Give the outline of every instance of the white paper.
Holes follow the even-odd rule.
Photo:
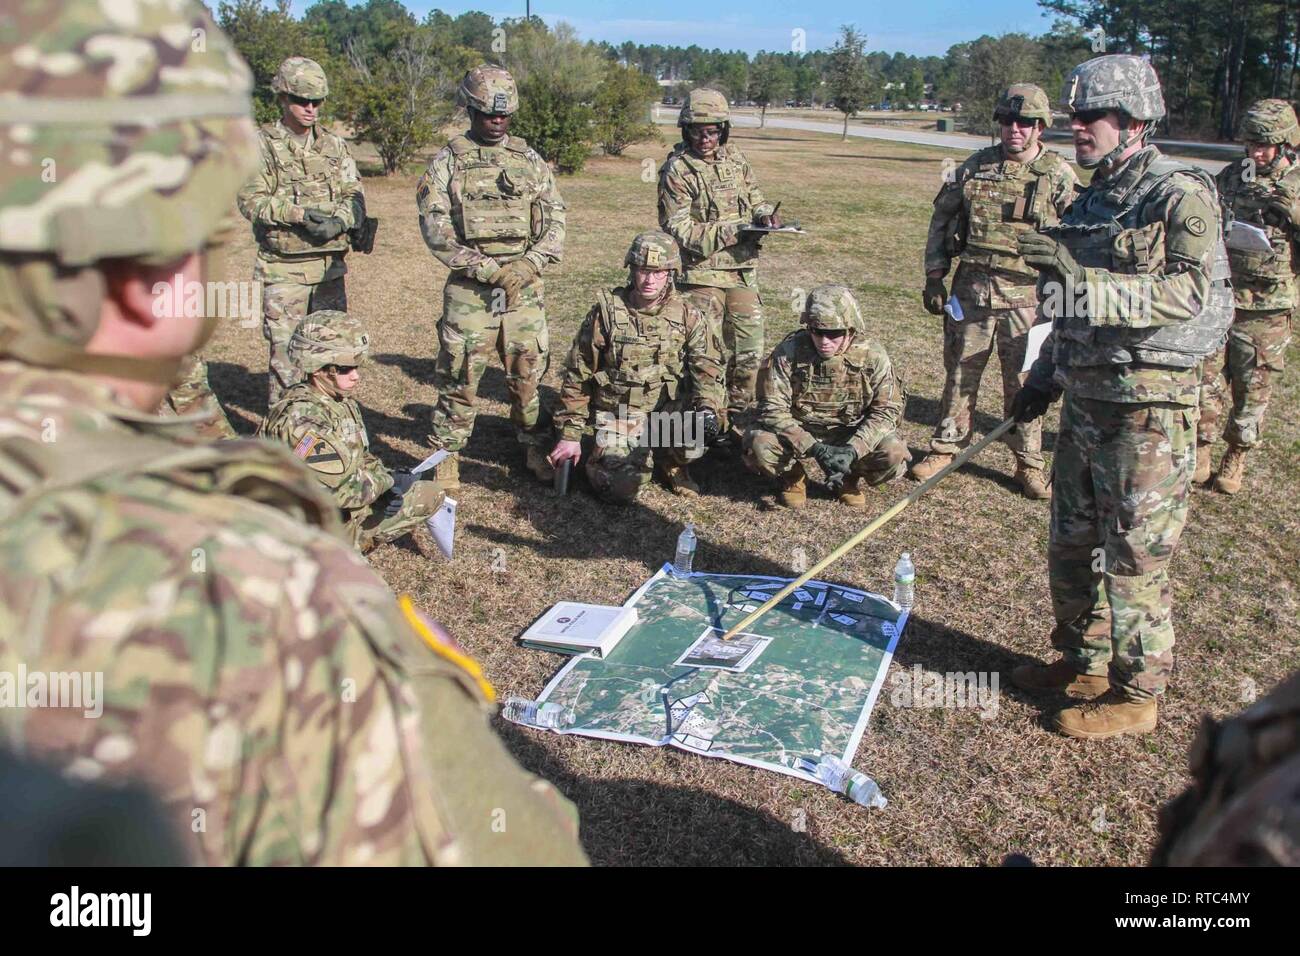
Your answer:
[[[1031,327],[1028,333],[1026,356],[1021,372],[1028,372],[1038,358],[1045,341],[1052,328],[1052,322],[1043,322]]]
[[[435,467],[451,453],[446,450],[438,450],[429,456],[411,471],[412,475],[420,474],[430,469]]]
[[[1232,220],[1226,238],[1226,244],[1229,249],[1240,251],[1272,252],[1272,247],[1268,235],[1264,230],[1253,224],[1237,220]]]
[[[964,314],[959,301],[955,296],[950,296],[947,301],[944,307],[944,311],[956,322],[960,322],[964,320]]]
[[[439,511],[426,520],[426,526],[443,554],[448,560],[452,558],[454,545],[456,500],[445,496],[443,504]]]

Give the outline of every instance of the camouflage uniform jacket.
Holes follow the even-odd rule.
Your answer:
[[[704,160],[692,154],[684,141],[672,149],[661,169],[658,190],[659,221],[661,228],[675,239],[681,247],[685,269],[683,283],[728,288],[743,284],[738,271],[755,268],[759,254],[758,244],[752,241],[737,241],[737,227],[751,223],[755,216],[772,214],[774,206],[763,198],[749,163],[740,148],[730,145],[719,145],[713,160]]]
[[[789,333],[765,361],[758,379],[759,426],[786,438],[798,454],[805,457],[817,442],[836,436],[835,432],[853,429],[849,443],[860,458],[876,448],[881,440],[896,429],[904,409],[905,391],[901,376],[896,373],[884,348],[859,336],[842,352],[825,359],[818,353],[806,328]]]
[[[1295,307],[1297,260],[1297,240],[1300,236],[1300,166],[1273,167],[1263,172],[1255,172],[1253,162],[1247,159],[1248,167],[1254,174],[1250,180],[1243,177],[1244,166],[1237,163],[1227,164],[1216,177],[1223,213],[1225,228],[1234,220],[1251,223],[1267,232],[1273,252],[1229,250],[1236,309],[1251,311],[1291,310]],[[1268,205],[1277,198],[1287,201],[1291,208],[1290,216],[1284,216]]]
[[[1063,216],[1060,236],[1051,228],[1044,230],[1065,242],[1084,271],[1088,305],[1080,309],[1070,296],[1042,296],[1040,307],[1054,323],[1028,380],[1044,390],[1066,389],[1078,397],[1115,402],[1170,402],[1191,406],[1198,404],[1200,368],[1196,362],[1173,366],[1143,347],[1143,339],[1153,330],[1195,319],[1211,300],[1211,288],[1228,270],[1216,258],[1221,245],[1220,212],[1216,190],[1190,167],[1152,172],[1153,163],[1171,166],[1152,145],[1135,153],[1123,166],[1104,179],[1096,176]],[[1039,280],[1061,285],[1054,273]],[[1150,188],[1136,205],[1130,200]],[[1071,239],[1071,231],[1081,227],[1085,231]]]
[[[509,762],[485,722],[487,683],[421,643],[412,608],[400,606],[382,580],[343,541],[333,505],[290,456],[261,441],[187,445],[170,440],[172,425],[122,407],[105,388],[75,374],[0,363],[0,672],[59,674],[102,674],[101,717],[87,720],[80,707],[0,707],[0,730],[8,741],[81,779],[143,780],[160,796],[194,860],[209,865],[472,863],[470,824],[450,811],[466,781],[434,777],[461,761],[435,753],[419,723],[426,708],[483,761]]]
[[[503,263],[525,257],[542,273],[548,265],[561,261],[566,232],[565,207],[547,162],[520,137],[509,136],[498,146],[480,145],[462,133],[435,155],[417,184],[416,198],[422,233],[432,253],[452,272],[486,283]]]
[[[332,495],[349,522],[366,517],[372,504],[393,486],[394,480],[390,472],[370,450],[368,436],[357,402],[351,398],[331,398],[309,382],[301,382],[289,389],[269,412],[258,434],[287,445],[296,457],[303,460]]]
[[[1071,166],[1061,155],[1045,147],[1031,163],[1005,161],[1001,144],[977,151],[958,167],[951,181],[945,183],[934,200],[924,258],[925,271],[939,270],[946,275],[955,256],[961,256],[951,293],[967,305],[999,309],[1029,308],[1036,304],[1035,287],[1039,273],[1018,255],[1016,235],[1057,221],[1073,199],[1079,182]]]
[[[579,441],[594,412],[618,413],[620,406],[634,413],[658,410],[670,401],[678,401],[687,407],[708,408],[724,416],[726,404],[723,383],[722,345],[702,314],[683,297],[672,290],[655,310],[639,311],[629,306],[627,289],[617,288],[611,293],[602,293],[581,324],[568,357],[554,421],[562,439]]]
[[[279,120],[261,127],[259,138],[262,161],[261,172],[238,192],[238,209],[252,224],[260,258],[270,261],[292,261],[346,252],[350,245],[347,232],[323,244],[312,238],[302,226],[306,209],[320,210],[340,219],[349,230],[355,225],[365,199],[357,167],[343,139],[315,125],[301,142]]]

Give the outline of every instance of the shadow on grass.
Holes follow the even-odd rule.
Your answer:
[[[906,420],[932,428],[939,424],[941,399],[927,397],[915,394],[908,394],[904,416]],[[980,434],[986,434],[998,426],[1003,419],[977,407],[973,418],[975,431]],[[1054,450],[1056,438],[1056,431],[1044,427],[1042,434],[1042,445],[1045,452]],[[980,406],[996,400],[991,389],[986,399]]]
[[[224,407],[237,409],[251,416],[259,424],[267,412],[268,371],[253,372],[244,366],[234,363],[209,360],[208,365],[209,384]],[[236,430],[242,435],[251,435],[257,428],[240,416],[228,416]]]

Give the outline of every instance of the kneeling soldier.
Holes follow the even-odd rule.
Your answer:
[[[628,286],[597,294],[597,302],[582,322],[568,357],[555,423],[560,439],[547,460],[554,466],[584,458],[587,477],[599,495],[616,503],[630,503],[650,481],[656,456],[667,487],[681,496],[700,493],[687,470],[687,461],[703,453],[704,445],[715,440],[726,425],[721,342],[703,315],[674,289],[674,274],[683,268],[677,243],[665,233],[653,231],[637,235],[624,259],[629,268]],[[583,446],[583,434],[594,424],[595,435]]]
[[[368,350],[368,337],[359,320],[341,311],[319,311],[307,316],[295,329],[287,350],[300,378],[271,409],[259,435],[286,443],[334,495],[355,546],[364,553],[406,535],[439,510],[445,496],[439,484],[401,471],[389,471],[369,449],[368,435],[357,403],[351,396],[359,384],[359,366]]]
[[[787,335],[765,362],[758,379],[758,424],[745,437],[745,462],[753,470],[779,480],[779,502],[795,509],[806,505],[805,461],[812,458],[819,464],[842,503],[856,508],[867,505],[860,481],[877,486],[901,476],[912,456],[896,431],[904,406],[905,390],[883,347],[868,340],[857,302],[847,287],[829,284],[816,287],[809,295],[800,321],[805,327]]]

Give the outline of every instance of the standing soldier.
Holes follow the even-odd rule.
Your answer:
[[[751,470],[777,479],[779,503],[795,509],[806,506],[806,461],[816,460],[843,504],[864,509],[867,501],[860,482],[876,487],[904,474],[911,453],[896,431],[906,401],[903,383],[882,346],[868,339],[858,304],[848,287],[822,284],[810,292],[800,321],[804,327],[786,336],[763,365],[758,382],[758,412],[756,425],[745,438],[745,462]]]
[[[208,865],[580,862],[571,807],[516,765],[487,725],[492,689],[475,666],[345,545],[335,504],[291,455],[264,442],[178,443],[175,422],[153,416],[186,355],[200,349],[214,319],[187,313],[181,303],[159,311],[155,282],[222,280],[221,221],[258,160],[246,65],[202,5],[181,0],[145,7],[77,1],[17,7],[0,36],[0,472],[0,671],[97,676],[76,706],[0,709],[3,742],[80,779],[144,782],[158,795],[190,860]]]
[[[1071,284],[1084,295],[1043,298],[1053,329],[1014,404],[1013,413],[1021,423],[1039,417],[1063,390],[1065,396],[1055,460],[1048,557],[1055,626],[1050,639],[1063,656],[1052,664],[1017,666],[1010,677],[1023,690],[1096,698],[1055,714],[1054,727],[1070,737],[1097,738],[1154,729],[1158,702],[1172,670],[1174,637],[1168,567],[1186,520],[1195,455],[1195,432],[1202,359],[1220,346],[1233,314],[1215,185],[1204,171],[1163,157],[1147,139],[1165,109],[1158,79],[1150,63],[1131,55],[1106,55],[1076,66],[1063,87],[1078,160],[1096,173],[1056,227],[1020,235],[1019,252],[1051,282]]]
[[[324,311],[311,314],[299,324],[289,344],[289,353],[300,378],[270,410],[258,434],[286,444],[311,469],[336,500],[353,544],[363,553],[400,538],[417,528],[441,508],[445,496],[436,483],[402,471],[390,471],[370,450],[368,434],[354,395],[360,381],[360,366],[369,349],[369,337],[358,319],[343,312]]]
[[[577,462],[585,453],[587,477],[599,495],[617,503],[630,503],[650,481],[656,463],[667,485],[676,494],[695,497],[699,492],[687,469],[691,445],[701,454],[704,444],[718,438],[725,421],[721,345],[712,326],[697,309],[677,293],[672,282],[682,263],[676,242],[666,234],[654,231],[635,236],[624,260],[630,271],[627,286],[601,293],[581,325],[568,358],[555,423],[560,439],[548,458],[554,467],[566,460]],[[595,424],[594,440],[584,450],[580,442],[589,426]],[[666,435],[666,443],[654,449]]]
[[[1226,391],[1231,390],[1231,414],[1223,433],[1228,446],[1215,479],[1215,488],[1230,495],[1240,490],[1247,451],[1257,446],[1274,378],[1282,375],[1296,297],[1297,243],[1300,239],[1300,169],[1293,162],[1300,135],[1294,108],[1282,99],[1265,99],[1253,105],[1244,118],[1241,133],[1248,155],[1242,164],[1230,163],[1218,174],[1217,181],[1226,227],[1234,221],[1250,224],[1265,232],[1270,249],[1251,248],[1243,241],[1245,229],[1227,235],[1234,291],[1235,319],[1225,348],[1204,364],[1195,482],[1207,483],[1212,471],[1211,446],[1218,439]]]
[[[345,256],[350,247],[349,231],[365,218],[364,196],[357,168],[344,140],[318,125],[319,110],[329,91],[325,73],[315,61],[302,57],[290,57],[281,64],[271,84],[281,110],[281,119],[261,127],[261,172],[238,192],[239,211],[252,223],[258,250],[254,280],[261,284],[264,316],[263,332],[269,344],[268,404],[273,405],[296,376],[288,356],[288,343],[298,322],[308,313],[320,310],[346,310]]]
[[[685,269],[680,286],[720,333],[726,352],[726,369],[729,440],[738,445],[754,404],[757,375],[764,352],[763,314],[756,273],[759,252],[758,233],[744,231],[748,225],[781,226],[774,205],[764,200],[748,161],[738,147],[728,144],[730,126],[728,101],[723,93],[699,88],[689,93],[678,117],[683,140],[672,149],[661,170],[658,189],[659,224],[681,246]]]
[[[417,186],[417,205],[424,238],[431,251],[451,272],[444,289],[435,380],[439,395],[432,422],[431,445],[452,452],[437,468],[437,479],[448,492],[459,488],[458,454],[473,433],[477,386],[494,349],[502,360],[517,439],[526,446],[526,465],[541,478],[551,471],[542,445],[548,438],[538,424],[540,405],[538,389],[548,358],[548,330],[543,298],[543,270],[561,260],[565,235],[565,208],[548,164],[524,140],[507,132],[519,104],[515,81],[504,68],[482,64],[466,73],[458,92],[458,103],[469,111],[470,130],[454,137],[431,161]]]
[[[929,454],[911,469],[916,480],[926,480],[952,461],[956,454],[970,443],[980,381],[995,344],[1001,372],[1004,413],[1008,412],[1021,384],[1029,331],[1036,317],[1038,272],[1019,257],[1017,235],[1056,222],[1073,198],[1078,179],[1066,159],[1040,142],[1042,131],[1052,124],[1048,95],[1034,84],[1015,84],[1000,95],[993,116],[1000,125],[1001,144],[974,152],[935,197],[925,253],[924,306],[933,315],[944,315],[944,365],[946,374],[939,419]],[[1029,499],[1047,499],[1051,494],[1044,477],[1040,421],[1019,427],[1005,438],[1016,459],[1015,482]],[[960,319],[944,312],[950,296],[942,283],[954,257],[961,258],[951,291]]]

